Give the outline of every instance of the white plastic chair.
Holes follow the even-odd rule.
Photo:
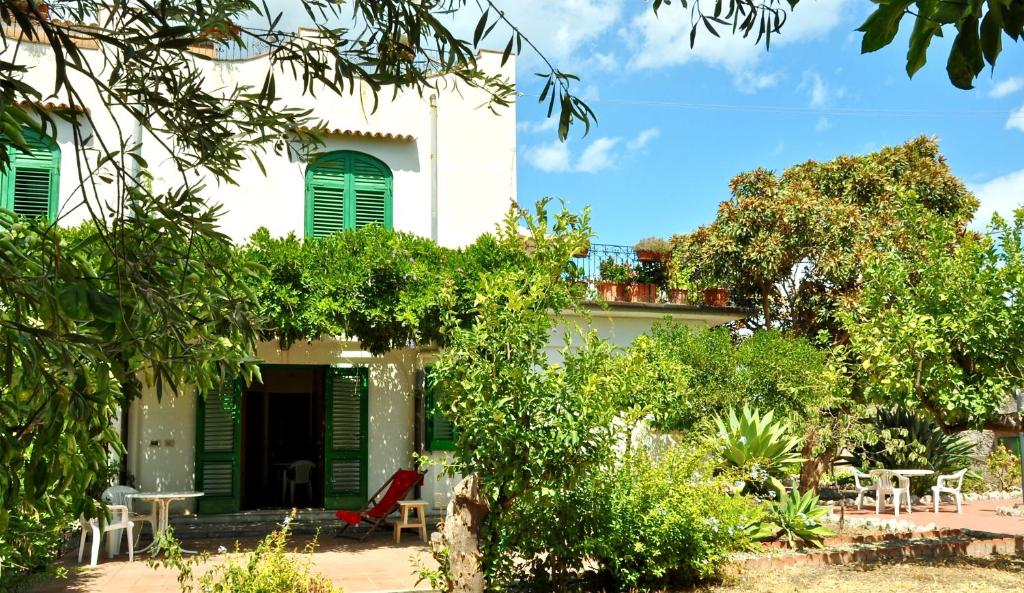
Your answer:
[[[122,530],[126,532],[129,544],[128,549],[129,561],[133,561],[134,548],[131,544],[133,536],[133,523],[130,519],[130,511],[126,505],[107,505],[108,520],[101,523],[99,518],[85,519],[84,515],[80,517],[81,532],[78,559],[80,564],[83,557],[87,535],[91,532],[92,540],[90,566],[97,566],[100,544],[104,534],[108,532],[115,532],[116,540],[119,544]],[[108,543],[108,556],[113,559],[114,553],[113,546]]]
[[[868,475],[876,480],[876,514],[880,513],[883,506],[883,500],[885,496],[892,496],[894,509],[894,513],[897,517],[900,512],[900,501],[901,497],[905,497],[907,512],[912,514],[909,486],[909,478],[898,474],[890,470],[881,469],[871,471]],[[894,477],[898,486],[893,485]]]
[[[859,511],[862,507],[862,503],[865,492],[871,492],[875,490],[876,486],[872,477],[868,474],[866,474],[854,469],[853,473],[855,488],[857,492],[856,502],[856,507]],[[861,483],[863,479],[865,482]]]
[[[952,474],[938,476],[936,484],[932,489],[935,513],[939,512],[940,497],[942,493],[952,494],[957,507],[957,513],[962,513],[962,505],[963,497],[961,490],[964,477],[969,469],[965,468]],[[947,486],[946,483],[956,481],[955,487]]]
[[[150,502],[148,512],[144,514],[135,511],[135,505],[140,502],[127,496],[131,494],[140,492],[131,486],[117,485],[106,489],[101,496],[102,500],[108,504],[128,506],[131,521],[139,528],[135,531],[134,540],[131,540],[132,546],[137,548],[143,529],[143,523],[148,522],[152,533],[155,538],[158,519],[156,506]],[[120,537],[114,539],[113,553],[119,553]]]
[[[285,482],[289,492],[289,501],[292,506],[295,502],[295,490],[297,485],[305,486],[310,501],[312,500],[313,492],[311,477],[312,469],[317,466],[314,462],[306,460],[302,460],[292,463],[285,471]]]

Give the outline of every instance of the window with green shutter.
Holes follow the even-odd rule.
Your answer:
[[[369,155],[352,151],[336,151],[317,156],[307,168],[306,177],[305,235],[312,237],[323,237],[344,229],[354,229],[371,224],[379,224],[392,229],[392,194],[393,178],[390,169],[381,161]]]
[[[426,448],[430,451],[451,451],[455,449],[455,437],[453,424],[437,408],[437,401],[443,392],[442,387],[435,379],[430,367],[426,368],[424,403],[425,408],[426,440]]]
[[[9,154],[9,165],[0,178],[0,207],[11,210],[20,215],[31,218],[42,217],[53,219],[57,216],[60,155],[59,148],[52,139],[40,135],[30,129],[26,128],[21,131],[31,151],[25,152],[13,146],[7,139],[3,138],[4,148]]]

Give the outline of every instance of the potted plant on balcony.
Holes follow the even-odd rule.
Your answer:
[[[653,303],[657,301],[659,289],[666,282],[666,267],[664,261],[641,261],[636,265],[633,282],[627,286],[627,299],[631,302]]]
[[[702,283],[703,287],[704,305],[711,307],[726,307],[729,303],[729,289],[721,286],[713,281],[707,281]]]
[[[688,298],[693,290],[693,280],[694,270],[692,266],[684,266],[681,258],[674,256],[669,261],[667,280],[666,298],[669,303],[680,305],[688,304]]]
[[[600,274],[600,280],[597,284],[598,295],[602,300],[610,302],[625,300],[625,285],[631,281],[635,271],[630,264],[616,262],[611,256],[600,262],[599,270]]]
[[[639,261],[644,262],[663,262],[668,259],[671,249],[669,243],[664,239],[657,237],[649,237],[640,240],[634,247],[634,251]]]

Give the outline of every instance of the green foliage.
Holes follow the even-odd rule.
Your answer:
[[[716,417],[718,455],[726,467],[732,469],[745,480],[744,492],[773,498],[785,490],[780,479],[795,472],[804,459],[797,453],[802,440],[791,434],[789,426],[785,422],[775,421],[773,410],[762,415],[758,410],[744,406],[740,414],[734,409],[729,411],[727,418]]]
[[[778,501],[771,503],[764,524],[765,531],[771,533],[770,538],[784,540],[789,547],[795,547],[799,541],[821,548],[823,538],[836,535],[822,524],[829,514],[828,506],[818,506],[819,498],[810,491],[803,494],[794,489]]]
[[[178,571],[178,582],[183,593],[198,591],[204,593],[340,593],[331,580],[316,572],[313,565],[313,555],[318,545],[317,539],[313,538],[300,551],[289,549],[288,541],[292,516],[286,518],[282,526],[264,537],[251,552],[242,550],[237,541],[233,552],[221,551],[227,555],[225,561],[208,566],[210,555],[206,553],[199,556],[185,557],[179,543],[168,529],[156,543],[163,554],[163,559],[152,558],[148,561],[151,566],[170,568]]]
[[[931,417],[919,415],[902,408],[887,409],[879,408],[871,424],[868,440],[852,449],[844,461],[864,471],[875,469],[928,469],[940,474],[949,474],[971,465],[971,457],[974,447],[972,443],[957,434],[946,434]],[[924,494],[934,482],[934,477],[921,477],[911,481],[916,494]]]
[[[637,242],[634,247],[634,251],[639,253],[644,251],[653,253],[661,256],[669,254],[671,249],[668,241],[659,237],[647,237]]]
[[[3,569],[0,573],[0,589],[7,591],[17,590],[15,586],[25,579],[25,575],[45,573],[62,551],[67,533],[77,524],[70,511],[70,500],[66,495],[49,499],[46,509],[26,514],[16,511],[9,515],[8,522],[5,530],[0,531],[0,557],[2,561]]]
[[[632,265],[628,263],[617,263],[613,258],[609,257],[602,261],[599,266],[600,276],[603,281],[623,284],[633,282],[636,277],[636,271]]]
[[[679,446],[668,450],[655,461],[640,452],[629,455],[604,474],[600,481],[608,485],[607,530],[594,547],[595,561],[602,570],[608,573],[615,588],[625,590],[669,587],[691,583],[716,576],[728,561],[730,554],[749,545],[751,528],[760,522],[763,505],[759,506],[746,497],[731,495],[732,479],[728,474],[716,474],[712,455],[704,448]]]
[[[834,316],[841,300],[858,292],[866,259],[873,253],[902,253],[912,257],[921,251],[923,219],[934,218],[954,229],[963,229],[978,202],[948,168],[934,140],[922,137],[863,156],[842,156],[825,163],[810,161],[787,169],[780,175],[762,168],[735,176],[729,185],[733,197],[721,204],[715,221],[690,234],[673,237],[674,255],[693,266],[703,285],[729,286],[735,303],[756,308],[760,314],[744,322],[749,329],[778,327],[815,341],[825,331],[826,343],[841,342],[845,332]]]
[[[1021,466],[1019,457],[1002,444],[997,444],[985,461],[986,481],[993,490],[1004,491],[1019,487],[1021,478]]]
[[[992,420],[1012,389],[1024,378],[1020,354],[1024,344],[1024,300],[1018,297],[1024,289],[1024,212],[1019,211],[1012,224],[995,217],[989,236],[958,232],[941,221],[927,219],[921,222],[922,241],[916,254],[880,253],[866,260],[860,298],[846,302],[839,314],[849,333],[849,350],[859,362],[851,369],[863,377],[864,394],[871,402],[926,410],[948,431],[980,427]]]
[[[618,362],[630,375],[630,383],[624,394],[623,407],[640,407],[653,416],[656,426],[669,430],[688,430],[714,416],[745,404],[758,408],[774,410],[776,414],[802,427],[810,424],[825,425],[829,420],[821,416],[841,399],[847,388],[844,378],[830,363],[824,354],[804,339],[790,337],[775,331],[759,331],[736,343],[725,328],[696,331],[682,324],[664,322],[656,324],[649,333],[636,339]]]

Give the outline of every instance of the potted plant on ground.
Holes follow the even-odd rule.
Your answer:
[[[640,240],[633,248],[639,261],[644,262],[663,262],[668,259],[671,249],[669,242],[664,239],[657,237],[649,237]]]
[[[632,266],[627,263],[619,263],[610,257],[602,261],[599,266],[600,280],[597,284],[598,295],[602,300],[610,302],[625,300],[625,287],[632,279],[635,272]]]
[[[688,298],[693,288],[693,280],[694,270],[692,266],[683,265],[681,258],[673,256],[669,261],[666,294],[667,301],[671,304],[681,305],[688,304]]]

